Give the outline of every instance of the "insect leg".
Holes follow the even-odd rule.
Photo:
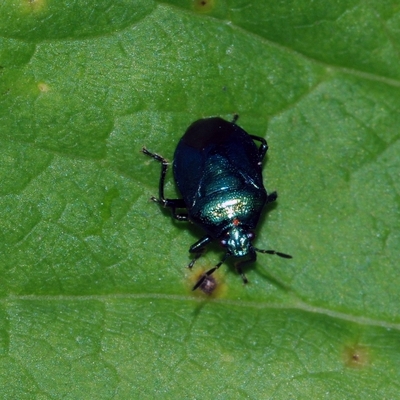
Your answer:
[[[261,162],[265,156],[268,149],[268,145],[266,140],[263,138],[258,136],[252,135],[249,136],[254,140],[259,141],[261,144],[259,148],[259,161],[261,165]]]
[[[248,279],[247,278],[243,272],[241,266],[242,265],[238,265],[237,267],[236,265],[236,268],[238,272],[241,276],[244,284],[247,284],[248,283]]]
[[[235,263],[235,267],[237,271],[241,276],[244,284],[248,284],[248,280],[243,271],[242,267],[247,264],[253,263],[256,259],[256,255],[255,251],[253,251],[249,254],[249,258],[240,261]]]
[[[278,196],[276,191],[273,192],[269,194],[268,193],[267,199],[267,203],[270,203],[276,201],[276,200]]]
[[[192,268],[195,262],[204,254],[205,250],[205,246],[211,242],[212,238],[209,236],[205,236],[198,241],[190,247],[189,252],[191,253],[195,253],[195,256],[193,260],[189,263],[188,268]]]
[[[268,145],[265,139],[254,135],[249,135],[252,139],[257,141],[261,142],[261,144],[259,148],[259,157],[260,165],[268,149]],[[233,117],[232,123],[235,125],[239,117],[239,115],[235,113]]]
[[[216,266],[209,270],[204,274],[203,274],[197,282],[192,289],[192,291],[196,290],[205,280],[208,277],[212,274],[224,263],[226,259],[229,255],[230,254],[226,253],[223,258]]]
[[[149,152],[144,146],[141,151],[146,155],[147,155],[160,162],[161,164],[161,172],[159,184],[159,198],[152,196],[151,200],[160,204],[164,207],[167,207],[171,209],[173,217],[178,220],[183,221],[188,221],[188,215],[185,213],[177,213],[175,209],[187,209],[183,199],[167,199],[164,197],[164,193],[165,179],[168,168],[168,161],[164,158],[158,154]]]

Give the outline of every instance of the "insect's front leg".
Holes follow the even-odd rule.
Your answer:
[[[243,271],[243,267],[248,264],[255,262],[256,258],[256,254],[254,251],[251,253],[249,258],[235,263],[235,267],[237,271],[241,276],[244,284],[248,284],[248,280]]]
[[[205,250],[205,246],[211,242],[212,238],[211,237],[207,235],[192,245],[189,250],[190,253],[194,253],[195,255],[194,259],[189,263],[188,268],[192,268],[195,262],[204,254]]]

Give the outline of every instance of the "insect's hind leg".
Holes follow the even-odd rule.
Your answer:
[[[266,140],[264,138],[257,136],[253,135],[249,135],[253,140],[258,141],[262,144],[260,145],[259,150],[259,163],[261,166],[261,162],[265,156],[268,149],[268,145]],[[239,119],[239,116],[236,112],[233,116],[233,118],[232,123],[236,125],[237,120]]]
[[[251,138],[256,141],[259,141],[261,144],[258,150],[259,152],[258,157],[259,155],[259,162],[261,165],[261,162],[264,158],[268,149],[268,145],[266,140],[263,138],[258,136],[252,135],[250,135]]]
[[[267,199],[267,203],[270,203],[276,201],[276,200],[278,196],[277,192],[275,191],[273,192],[269,194],[268,193]]]
[[[187,209],[183,199],[165,199],[164,193],[165,179],[168,168],[168,161],[164,158],[156,153],[152,153],[143,146],[142,152],[146,155],[151,157],[161,163],[161,171],[159,183],[159,198],[152,196],[151,200],[160,204],[164,207],[167,207],[171,209],[173,217],[178,220],[184,221],[188,220],[188,214],[177,213],[175,209]]]

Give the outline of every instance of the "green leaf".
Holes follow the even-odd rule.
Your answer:
[[[397,263],[400,258],[399,181],[400,72],[397,45],[400,38],[400,7],[396,1],[265,1],[223,0],[154,2],[141,0],[56,1],[52,0],[4,0],[0,5],[0,398],[13,399],[255,398],[291,399],[399,398],[400,282]],[[140,152],[143,145],[171,160],[177,142],[189,124],[198,118],[218,115],[230,120],[235,112],[240,113],[239,125],[252,134],[267,137],[270,148],[264,170],[266,188],[280,193],[276,205],[268,209],[260,224],[255,246],[293,254],[292,261],[260,254],[257,262],[245,272],[250,282],[246,287],[229,262],[215,273],[216,291],[210,296],[190,290],[202,272],[216,264],[224,254],[216,245],[188,271],[188,247],[201,237],[201,229],[175,221],[148,199],[157,194],[160,165]],[[170,173],[166,191],[172,199],[176,193]]]

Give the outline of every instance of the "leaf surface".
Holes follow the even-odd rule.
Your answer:
[[[399,398],[400,284],[399,280],[400,236],[399,218],[400,164],[399,152],[400,100],[399,66],[400,8],[395,1],[284,1],[170,1],[161,3],[137,0],[98,1],[4,0],[0,6],[0,274],[0,394],[3,399],[255,398],[288,399]],[[250,283],[245,286],[229,262],[214,274],[217,287],[212,297],[190,290],[202,272],[216,264],[224,253],[215,245],[190,271],[184,268],[190,260],[188,249],[203,234],[199,228],[173,220],[148,199],[157,194],[160,165],[140,153],[143,145],[171,160],[177,142],[191,122],[199,118],[218,115],[230,120],[235,112],[241,115],[238,124],[251,134],[266,137],[270,147],[264,170],[266,188],[280,193],[277,203],[266,210],[257,232],[256,247],[291,253],[293,260],[259,254],[257,262],[245,271]],[[169,198],[178,196],[170,173],[166,189]]]

